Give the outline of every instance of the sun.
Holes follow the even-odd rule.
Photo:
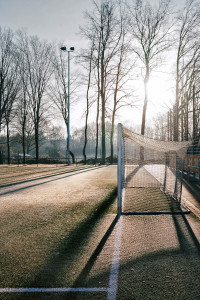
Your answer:
[[[155,75],[150,77],[148,84],[148,91],[149,105],[149,109],[161,112],[167,110],[165,109],[171,108],[171,104],[173,100],[173,81],[168,78],[162,74],[157,74]]]

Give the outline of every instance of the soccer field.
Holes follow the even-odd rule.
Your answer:
[[[0,255],[1,259],[0,280],[0,299],[136,299],[199,299],[200,291],[199,286],[200,270],[199,266],[200,258],[200,220],[192,214],[188,215],[152,215],[122,216],[118,219],[116,215],[117,208],[116,191],[117,183],[116,166],[109,166],[77,173],[62,174],[57,177],[49,178],[49,181],[37,180],[34,184],[17,185],[11,190],[0,190],[0,217],[1,234]]]

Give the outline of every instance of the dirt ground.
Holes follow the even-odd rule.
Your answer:
[[[0,256],[1,261],[0,278],[0,288],[37,288],[51,288],[70,287],[75,289],[86,288],[88,292],[77,292],[9,293],[0,293],[0,300],[9,299],[74,299],[143,300],[149,299],[156,300],[160,299],[195,300],[200,299],[200,289],[199,285],[200,271],[200,220],[192,213],[188,215],[156,215],[121,216],[120,221],[116,219],[116,192],[117,178],[116,165],[103,168],[92,170],[74,175],[64,174],[47,181],[37,181],[33,185],[25,184],[11,188],[0,189],[0,223],[1,233]],[[96,288],[95,293],[88,290],[92,288]],[[120,225],[122,230],[119,235]],[[119,259],[117,264],[117,254]],[[116,298],[114,294],[116,289]]]
[[[24,182],[29,182],[32,180],[37,180],[37,179],[49,177],[76,171],[81,170],[93,168],[95,166],[89,165],[81,165],[83,164],[75,165],[69,165],[71,166],[55,164],[54,165],[46,164],[39,164],[37,165],[1,165],[0,170],[0,187],[4,187],[7,186]]]

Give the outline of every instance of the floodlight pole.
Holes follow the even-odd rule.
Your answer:
[[[63,51],[67,51],[68,53],[68,106],[67,104],[68,112],[68,119],[67,136],[67,164],[70,165],[70,52],[73,52],[75,48],[74,47],[70,47],[70,50],[66,50],[68,49],[64,46],[60,48]]]

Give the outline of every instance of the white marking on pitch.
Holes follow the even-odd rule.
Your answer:
[[[123,226],[122,219],[123,221],[122,216],[121,216],[118,221],[117,226],[113,253],[109,279],[109,287],[107,288],[103,287],[85,288],[82,287],[78,288],[70,288],[65,287],[61,288],[0,288],[0,293],[37,293],[70,292],[107,292],[107,300],[114,300],[116,299],[118,284],[119,265],[120,259],[120,250],[121,244],[122,226]]]
[[[109,290],[106,288],[99,288],[95,287],[93,288],[0,288],[0,293],[38,293],[57,292],[106,292]]]
[[[122,215],[119,220],[117,225],[118,225],[115,238],[114,250],[112,259],[112,263],[110,273],[109,281],[109,285],[107,297],[107,300],[114,300],[116,299],[118,284],[119,265],[120,257],[121,236],[122,234]]]

